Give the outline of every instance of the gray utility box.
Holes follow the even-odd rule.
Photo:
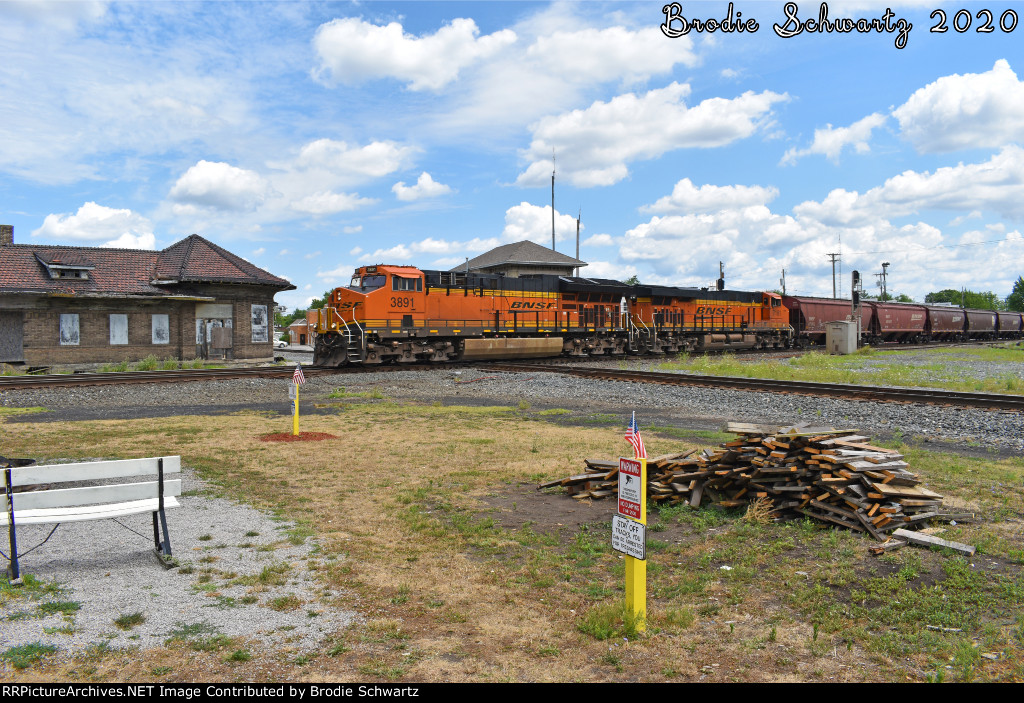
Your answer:
[[[826,346],[829,353],[841,355],[856,353],[857,348],[857,321],[834,321],[826,323]]]

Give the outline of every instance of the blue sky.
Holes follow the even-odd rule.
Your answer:
[[[878,20],[891,7],[891,24],[910,22],[905,48],[896,48],[899,32],[776,34],[772,25],[786,23],[785,2],[738,0],[732,11],[758,23],[757,32],[696,32],[670,39],[660,30],[665,2],[364,2],[360,3],[266,2],[0,2],[0,222],[14,225],[16,242],[160,248],[196,232],[297,285],[277,300],[291,309],[346,281],[356,265],[382,262],[448,269],[494,246],[526,238],[551,246],[550,177],[555,153],[557,249],[574,255],[577,213],[582,212],[583,275],[682,285],[708,285],[723,261],[729,288],[776,289],[783,269],[789,293],[832,295],[831,252],[841,253],[842,291],[856,267],[871,291],[887,260],[889,291],[920,299],[931,290],[966,287],[1006,296],[1024,268],[1024,86],[1017,74],[1024,68],[1024,9],[1015,3],[829,2],[828,19]],[[688,19],[723,19],[728,3],[681,2],[681,14]],[[797,2],[798,20],[817,19],[823,3]],[[945,11],[947,32],[930,32],[942,16]]]

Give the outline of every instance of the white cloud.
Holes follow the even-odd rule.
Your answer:
[[[529,240],[545,246],[550,246],[552,231],[552,213],[551,206],[536,206],[525,202],[507,209],[505,217],[505,226],[500,237],[505,243],[525,240]],[[576,233],[576,218],[570,215],[560,214],[555,212],[555,225],[556,241],[574,240]],[[581,232],[586,227],[581,224]]]
[[[406,186],[405,182],[401,181],[395,184],[392,189],[398,199],[402,201],[412,201],[444,195],[452,192],[452,187],[437,182],[426,172],[422,172],[414,186]]]
[[[223,162],[212,162],[201,160],[182,175],[171,189],[169,196],[179,203],[218,210],[239,211],[251,211],[260,206],[271,192],[269,184],[256,172],[235,167]]]
[[[257,257],[262,256],[266,251],[265,247],[260,247],[252,251],[252,256]]]
[[[1005,218],[1016,219],[1024,217],[1024,148],[1012,145],[1004,148],[986,162],[943,167],[931,172],[906,171],[885,181],[883,185],[871,189],[862,195],[841,189],[834,190],[820,203],[812,201],[802,203],[794,208],[794,213],[830,224],[852,225],[868,223],[879,219],[904,216],[930,209],[948,210],[960,213],[978,211],[993,213]]]
[[[778,190],[773,187],[749,186],[738,185],[734,186],[717,186],[708,184],[696,187],[688,177],[676,182],[671,195],[660,198],[652,205],[642,206],[639,211],[664,214],[680,214],[700,212],[715,212],[719,210],[741,208],[759,205],[765,205],[778,196]]]
[[[608,246],[614,246],[615,242],[611,235],[605,233],[593,235],[582,241],[581,246],[587,247]]]
[[[294,158],[286,162],[270,162],[270,166],[290,172],[310,173],[330,179],[331,185],[341,185],[365,182],[369,179],[383,177],[404,167],[417,151],[413,148],[399,145],[391,141],[373,141],[363,146],[351,145],[346,142],[323,138],[305,144]]]
[[[364,226],[360,225],[355,226],[345,226],[341,229],[346,234],[354,234],[362,232]]]
[[[318,192],[303,198],[291,204],[291,208],[297,211],[317,215],[335,214],[341,212],[352,210],[378,202],[374,199],[360,197],[356,194],[325,192]]]
[[[623,281],[639,273],[639,269],[632,265],[625,265],[620,262],[598,261],[588,261],[586,266],[580,268],[579,276],[590,278],[602,278]],[[587,260],[584,255],[582,260]]]
[[[443,240],[427,237],[426,239],[399,245],[389,248],[378,249],[371,253],[364,254],[358,259],[362,262],[372,262],[407,263],[419,260],[428,255],[438,261],[447,261],[453,257],[435,258],[441,255],[463,253],[469,253],[474,254],[489,250],[504,243],[496,238],[475,238],[462,242]],[[357,247],[349,253],[354,256],[361,253],[361,249]],[[451,259],[457,263],[464,260],[464,257]]]
[[[474,20],[462,18],[456,19],[433,34],[416,37],[405,33],[397,21],[384,26],[373,25],[357,18],[344,18],[325,23],[317,31],[313,44],[321,62],[313,77],[324,83],[337,82],[351,84],[373,79],[392,78],[405,82],[410,90],[438,90],[457,79],[462,69],[490,56],[516,41],[516,34],[508,29],[481,37]]]
[[[6,0],[0,4],[0,20],[7,24],[20,21],[36,30],[41,26],[64,32],[74,31],[80,24],[92,24],[103,18],[106,14],[108,2],[99,0],[79,0],[75,2],[68,2],[64,0]]]
[[[576,186],[584,187],[614,184],[628,175],[627,162],[656,158],[674,149],[719,147],[749,136],[767,121],[774,103],[787,100],[788,96],[767,91],[757,94],[749,91],[734,99],[710,98],[691,108],[685,106],[684,99],[690,92],[690,85],[675,83],[639,96],[632,93],[617,96],[608,102],[595,101],[589,108],[542,119],[535,127],[531,144],[525,155],[533,162],[517,179],[517,185],[528,186],[543,185],[550,180],[552,151],[557,155],[558,172]]]
[[[46,217],[41,227],[31,233],[31,237],[42,237],[48,240],[64,241],[105,242],[99,246],[119,248],[155,249],[155,240],[152,225],[148,219],[128,209],[116,209],[103,206],[93,202],[87,202],[81,206],[76,214],[51,214]]]
[[[990,71],[983,73],[945,76],[916,91],[907,101],[893,112],[901,127],[902,135],[912,143],[919,153],[938,153],[967,148],[999,147],[1009,142],[1019,141],[1024,130],[1024,86],[1005,59],[998,59]]]
[[[621,79],[630,82],[644,81],[653,76],[670,72],[677,62],[693,67],[700,62],[690,41],[666,41],[658,28],[653,26],[634,31],[621,26],[602,28],[585,28],[574,31],[558,31],[537,37],[526,51],[526,59],[534,61],[549,73],[555,73],[569,81],[587,83]]]
[[[868,142],[872,131],[886,122],[887,117],[879,113],[873,113],[847,127],[833,128],[830,123],[825,129],[816,129],[813,142],[810,146],[804,149],[791,148],[785,153],[780,164],[794,164],[798,158],[813,154],[822,154],[834,162],[838,163],[840,154],[844,147],[851,144],[858,153],[864,153],[870,150]]]

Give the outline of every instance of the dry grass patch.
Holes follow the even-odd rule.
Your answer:
[[[649,628],[642,637],[615,613],[623,591],[623,561],[608,545],[612,502],[586,504],[534,489],[539,482],[571,473],[585,457],[615,457],[629,449],[618,429],[560,426],[516,408],[450,408],[386,403],[350,405],[337,415],[306,416],[302,430],[338,435],[332,442],[266,443],[260,437],[287,429],[291,420],[254,414],[149,420],[4,425],[8,453],[45,459],[179,454],[222,492],[299,522],[287,539],[318,539],[317,578],[348,593],[364,620],[302,661],[278,661],[272,671],[282,679],[309,677],[312,664],[319,677],[432,681],[902,680],[936,672],[972,637],[1001,653],[999,661],[966,662],[948,678],[1009,680],[1024,673],[1019,658],[1024,635],[1018,530],[995,527],[1020,518],[1024,504],[1019,461],[953,461],[921,452],[911,463],[943,492],[1001,514],[1000,523],[961,527],[948,536],[990,539],[977,574],[950,555],[914,550],[920,563],[869,558],[863,538],[808,523],[768,524],[737,511],[678,507],[651,510],[649,544]],[[223,662],[224,654],[204,661],[204,675],[230,681],[267,668],[266,657]],[[143,652],[121,680],[146,680],[156,668],[189,669],[165,651]],[[942,619],[943,601],[970,610],[959,635],[921,630],[922,624]],[[246,584],[257,593],[265,582],[288,580],[288,564],[274,564]],[[652,433],[645,437],[651,455],[686,447],[684,442]],[[332,604],[280,602],[280,606],[315,610]],[[100,680],[118,676],[116,668],[95,667]],[[1008,622],[997,631],[984,630],[986,621]]]

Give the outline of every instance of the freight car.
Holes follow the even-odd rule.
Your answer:
[[[1024,331],[1024,320],[1020,313],[1006,313],[946,306],[899,303],[862,300],[860,309],[862,340],[869,344],[900,343],[925,343],[943,341],[989,340],[998,338],[1019,339]],[[783,303],[790,312],[790,320],[799,346],[823,344],[825,340],[825,327],[828,322],[851,319],[852,313],[852,300],[783,296]]]
[[[323,309],[309,311],[308,320],[315,333],[314,364],[324,366],[454,360],[666,353],[720,349],[782,348],[792,346],[793,336],[788,313],[779,294],[624,284],[613,280],[550,275],[516,278],[490,274],[424,270],[406,266],[375,265],[356,268],[349,286],[334,289]]]

